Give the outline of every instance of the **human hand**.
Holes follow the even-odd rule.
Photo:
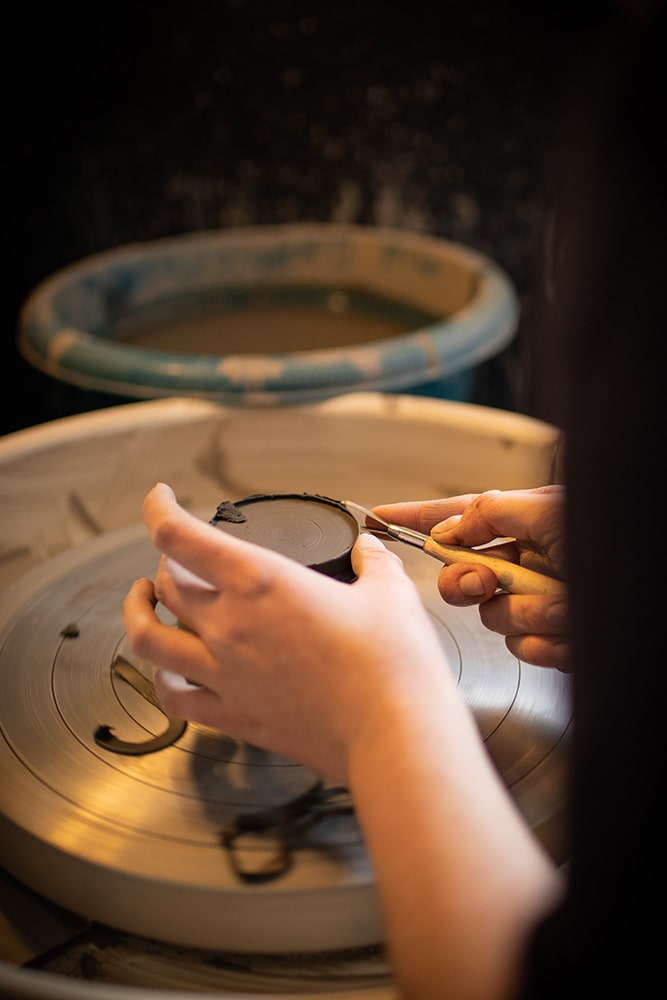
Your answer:
[[[374,506],[374,511],[383,518],[432,535],[437,542],[478,547],[499,538],[516,539],[492,550],[530,569],[563,579],[565,575],[563,515],[565,494],[563,486],[554,485],[517,491],[491,491],[436,500]],[[505,636],[506,646],[514,655],[528,663],[567,670],[569,665],[567,602],[562,596],[545,595],[535,596],[499,593],[497,579],[491,570],[483,565],[461,564],[443,566],[438,577],[438,590],[445,601],[457,607],[478,604],[481,621],[490,630]]]
[[[134,583],[123,605],[125,627],[133,651],[159,668],[154,682],[165,712],[219,729],[241,740],[281,753],[335,780],[346,780],[350,752],[383,707],[441,689],[450,676],[439,641],[414,585],[404,572],[400,560],[371,535],[361,535],[351,552],[356,581],[350,584],[331,579],[279,554],[226,534],[180,509],[169,486],[158,484],[146,497],[143,510],[146,527],[162,555],[154,584],[144,578]],[[160,621],[155,611],[158,601],[186,627],[180,630]],[[173,683],[173,674],[186,678],[202,687]]]
[[[235,738],[284,755],[349,788],[376,877],[393,969],[405,995],[434,996],[445,980],[452,996],[509,995],[525,933],[560,894],[560,881],[552,863],[524,821],[488,755],[417,590],[398,557],[370,534],[360,534],[351,552],[356,581],[340,582],[276,553],[219,530],[181,510],[168,486],[157,484],[144,500],[144,519],[154,543],[162,554],[154,583],[142,578],[130,588],[123,605],[126,632],[134,653],[158,666],[154,684],[166,713],[216,728]],[[185,626],[182,630],[161,621],[155,611],[159,601]],[[440,926],[448,948],[419,949]],[[203,686],[175,685],[169,672]],[[415,854],[420,865],[403,863]]]

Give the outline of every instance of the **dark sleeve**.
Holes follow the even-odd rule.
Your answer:
[[[642,19],[627,10],[619,10],[587,78],[588,91],[578,93],[579,109],[569,137],[575,140],[561,182],[566,194],[560,217],[563,233],[545,352],[552,415],[565,432],[566,513],[574,679],[574,707],[569,884],[565,902],[538,927],[530,943],[521,1000],[604,996],[649,997],[664,976],[665,839],[661,823],[664,800],[665,650],[661,642],[665,607],[661,536],[664,529],[664,491],[657,479],[664,462],[664,347],[667,336],[667,164],[664,152],[667,38],[663,5],[654,5],[653,18]]]

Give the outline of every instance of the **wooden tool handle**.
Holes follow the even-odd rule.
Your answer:
[[[485,565],[493,571],[497,578],[499,587],[510,593],[540,595],[544,594],[557,595],[566,593],[566,586],[562,581],[529,569],[505,559],[485,554],[484,552],[454,545],[442,545],[429,536],[424,543],[424,551],[445,564],[464,563]]]

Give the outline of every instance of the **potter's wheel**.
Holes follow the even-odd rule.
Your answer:
[[[194,725],[159,751],[134,755],[116,753],[95,742],[96,727],[105,723],[120,740],[142,741],[164,732],[167,721],[141,690],[115,671],[119,662],[131,664],[130,678],[150,678],[150,668],[133,658],[123,632],[120,603],[135,577],[154,574],[158,559],[142,525],[107,534],[69,550],[29,571],[4,592],[0,616],[0,830],[5,868],[26,886],[92,922],[182,948],[198,947],[218,952],[284,955],[349,950],[352,957],[381,943],[382,935],[373,877],[353,813],[341,813],[314,825],[307,839],[291,852],[291,867],[275,880],[248,884],[238,877],[220,833],[240,813],[282,805],[312,787],[317,776],[298,765]],[[558,862],[563,860],[564,770],[570,711],[568,681],[561,673],[523,665],[507,652],[501,640],[481,627],[476,609],[453,609],[441,602],[435,586],[438,566],[419,551],[397,547],[433,618],[447,658],[477,719],[490,753],[525,817]],[[261,868],[280,846],[270,834],[245,837],[240,853],[243,866]],[[386,971],[380,960],[351,981],[381,982]],[[163,987],[173,983],[166,972]]]

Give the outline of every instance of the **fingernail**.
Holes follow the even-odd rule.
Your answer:
[[[545,614],[545,621],[551,626],[562,630],[567,625],[567,606],[565,602],[560,601],[554,603],[549,606]]]
[[[453,532],[458,525],[461,519],[461,515],[452,515],[436,525],[431,529],[431,536],[437,541],[443,541]]]
[[[478,574],[471,571],[463,575],[459,580],[459,586],[461,591],[465,596],[472,597],[481,596],[484,592],[484,586]]]

